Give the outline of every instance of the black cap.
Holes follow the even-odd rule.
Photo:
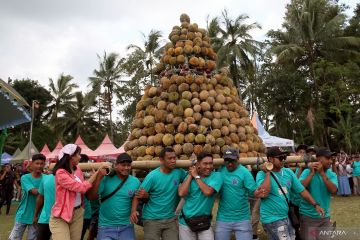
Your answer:
[[[132,159],[129,154],[125,153],[123,153],[119,155],[116,160],[116,163],[130,162],[131,164],[132,160]]]
[[[305,150],[305,152],[308,148],[309,147],[305,144],[301,144],[297,146],[296,151],[297,152],[300,150]]]
[[[331,152],[328,148],[322,147],[321,147],[317,149],[316,152],[316,157],[320,157],[322,156],[327,157],[331,157],[336,155],[336,153],[335,152]]]
[[[223,159],[226,160],[224,159],[229,159],[238,160],[239,158],[239,151],[236,149],[226,149],[223,155]]]
[[[288,152],[283,150],[282,148],[278,147],[272,147],[268,149],[267,150],[267,157],[275,157],[282,156],[286,155],[286,156],[290,153]]]
[[[45,155],[41,154],[34,154],[32,157],[32,161],[41,160],[46,161],[46,159]]]

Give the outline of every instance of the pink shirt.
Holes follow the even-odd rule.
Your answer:
[[[74,173],[81,181],[81,182],[76,181],[75,176],[66,171],[67,170],[61,169],[57,170],[55,177],[56,194],[55,195],[55,202],[52,209],[52,216],[62,218],[65,222],[70,222],[72,218],[77,193],[82,193],[82,206],[83,204],[83,194],[85,194],[87,190],[91,188],[92,184],[86,181],[84,181],[83,174],[78,166]]]

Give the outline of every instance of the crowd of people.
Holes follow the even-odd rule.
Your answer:
[[[347,156],[344,152],[336,154],[325,148],[314,148],[303,145],[298,146],[294,155],[302,156],[309,154],[316,156],[316,161],[303,164],[288,164],[284,161],[290,153],[278,147],[272,147],[267,150],[267,163],[257,169],[239,164],[239,152],[235,149],[227,149],[223,155],[224,165],[215,170],[212,155],[204,152],[199,154],[191,167],[187,171],[176,167],[176,155],[171,147],[164,148],[160,155],[161,166],[153,170],[141,181],[131,174],[131,157],[125,153],[119,155],[111,168],[104,165],[84,178],[84,174],[77,165],[88,160],[87,156],[81,154],[81,150],[76,144],[68,144],[59,152],[59,160],[51,172],[44,171],[46,157],[41,154],[33,155],[28,173],[22,174],[21,179],[18,171],[6,165],[0,174],[1,186],[1,206],[6,202],[8,215],[15,188],[22,191],[21,200],[16,213],[14,226],[8,239],[21,240],[27,227],[28,229],[27,239],[83,239],[87,230],[89,239],[135,239],[134,223],[143,226],[145,240],[173,239],[190,240],[203,239],[230,240],[233,234],[238,239],[256,239],[260,221],[269,239],[322,239],[313,230],[333,227],[330,217],[330,204],[332,193],[347,196],[352,193],[360,195],[360,155]],[[216,197],[219,201],[216,218],[211,217]],[[215,219],[214,229],[211,223]]]

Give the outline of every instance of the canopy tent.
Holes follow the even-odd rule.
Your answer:
[[[38,154],[39,152],[38,150],[32,142],[29,142],[26,146],[21,153],[15,156],[11,159],[10,163],[14,164],[15,163],[19,163],[24,161],[25,160],[30,160],[34,154]]]
[[[0,106],[1,112],[7,114],[1,114],[0,123],[0,130],[11,127],[31,121],[31,117],[29,113],[26,109],[26,107],[30,107],[27,102],[23,99],[19,93],[7,83],[0,79]]]
[[[107,133],[106,135],[99,147],[94,151],[96,155],[100,157],[103,156],[116,156],[120,154],[119,149],[116,148],[113,144],[108,135]]]
[[[47,155],[44,155],[48,158],[46,159],[57,159],[58,157],[59,152],[63,147],[63,145],[60,140],[59,141],[53,151]]]
[[[13,155],[12,156],[13,158],[20,154],[22,151],[21,149],[17,148]]]
[[[40,152],[42,154],[46,156],[50,154],[51,152],[47,144],[45,144]]]
[[[80,135],[79,135],[74,144],[78,145],[81,149],[81,154],[86,154],[88,157],[93,158],[97,156],[97,154],[86,145],[82,139]]]
[[[294,141],[289,139],[282,138],[274,136],[271,136],[265,129],[261,123],[258,116],[256,112],[253,115],[253,116],[251,121],[255,129],[256,128],[258,130],[258,134],[261,139],[262,139],[265,146],[268,147],[278,146],[281,147],[294,147]]]
[[[12,157],[11,155],[5,152],[1,155],[1,164],[8,164],[10,161]]]

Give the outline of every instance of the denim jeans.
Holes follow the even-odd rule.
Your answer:
[[[15,222],[12,230],[9,237],[9,240],[21,240],[26,229],[27,226],[28,228],[27,240],[35,240],[37,235],[37,233],[36,229],[33,225],[17,222]]]
[[[99,225],[97,239],[100,240],[113,240],[122,239],[131,240],[135,240],[135,236],[134,227],[133,225],[119,225],[121,226],[111,227],[100,227]]]
[[[287,218],[285,219],[284,219],[273,222],[267,224],[263,224],[264,229],[266,232],[268,236],[269,240],[295,240],[295,231],[291,224],[289,219]]]
[[[232,232],[235,232],[235,235],[237,240],[241,240],[252,239],[253,231],[252,233],[252,228],[250,220],[243,220],[245,221],[235,222],[226,222],[218,221],[216,222],[215,235],[215,240],[230,240],[231,238]]]

